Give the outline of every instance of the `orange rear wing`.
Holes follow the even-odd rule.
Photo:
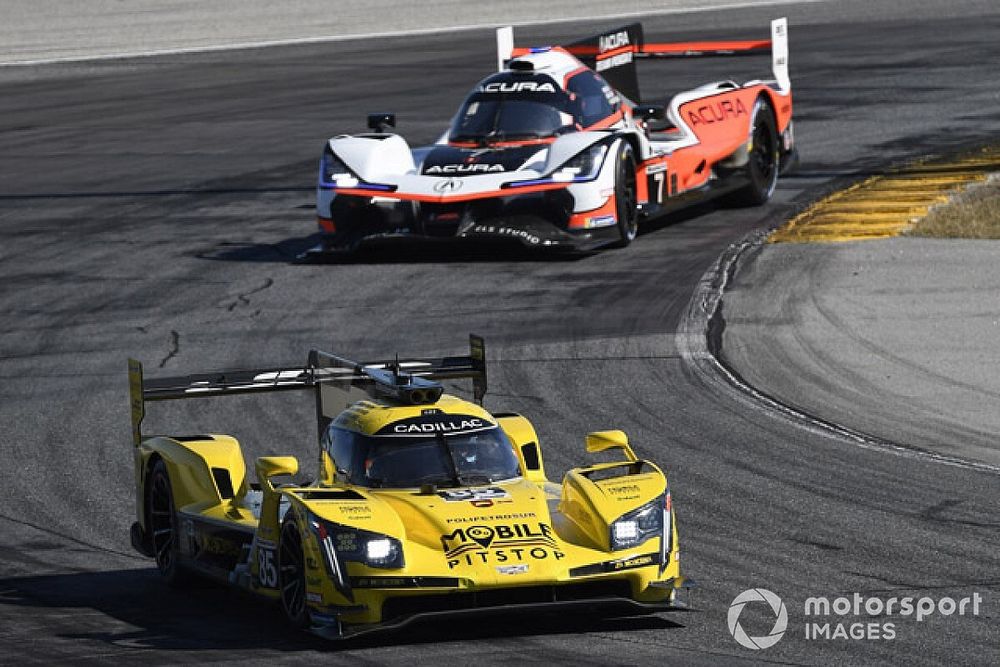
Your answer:
[[[678,42],[645,42],[641,24],[635,23],[610,30],[561,47],[602,76],[623,95],[636,102],[640,100],[635,60],[643,58],[692,58],[771,54],[773,76],[782,93],[789,91],[787,17],[772,20],[770,39]],[[508,60],[529,54],[539,49],[514,46],[512,28],[506,27],[497,29],[498,66],[501,70]]]

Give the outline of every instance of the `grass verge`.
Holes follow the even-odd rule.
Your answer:
[[[911,236],[946,238],[991,239],[1000,239],[1000,178],[994,176],[984,184],[971,187],[944,204],[934,207],[906,233]]]

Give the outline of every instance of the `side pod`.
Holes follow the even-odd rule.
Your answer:
[[[137,512],[137,521],[132,527],[131,534],[133,545],[143,555],[152,555],[149,537],[149,518],[147,508],[148,491],[146,487],[153,465],[160,459],[166,465],[177,510],[188,508],[202,513],[215,507],[222,511],[245,496],[247,491],[246,468],[239,443],[235,438],[225,435],[172,436],[158,436],[143,440],[135,450]]]

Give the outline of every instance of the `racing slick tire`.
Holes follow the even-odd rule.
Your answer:
[[[157,568],[167,584],[173,587],[181,587],[191,583],[192,575],[181,566],[179,560],[179,537],[178,521],[167,467],[163,460],[157,460],[152,469],[147,484],[147,523]]]
[[[301,534],[295,519],[287,519],[282,523],[278,553],[278,578],[281,606],[285,616],[291,626],[302,629],[309,627],[311,620],[306,601],[305,562]]]
[[[636,238],[638,231],[638,216],[636,177],[636,164],[632,147],[628,142],[622,141],[618,149],[616,160],[615,182],[616,216],[620,238],[614,243],[612,247],[622,248],[626,247]]]
[[[780,143],[774,114],[768,102],[760,97],[754,107],[751,129],[751,146],[747,163],[743,170],[745,178],[750,182],[744,187],[735,191],[727,197],[727,202],[735,206],[759,206],[769,201],[775,189],[780,168]]]

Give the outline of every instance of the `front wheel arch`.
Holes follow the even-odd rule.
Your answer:
[[[303,547],[302,533],[293,512],[289,512],[282,524],[278,548],[278,580],[280,603],[283,612],[290,625],[297,628],[307,628],[311,622],[306,596],[305,565],[305,551]]]
[[[620,236],[619,240],[614,243],[614,247],[623,248],[629,245],[638,235],[637,165],[636,154],[631,142],[623,139],[617,145],[614,158],[615,162],[615,195],[616,221]]]

